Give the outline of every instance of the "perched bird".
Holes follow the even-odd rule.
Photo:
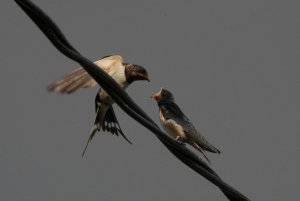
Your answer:
[[[168,90],[162,88],[159,92],[150,97],[157,101],[159,109],[159,116],[161,124],[168,134],[172,137],[177,141],[181,143],[187,143],[191,145],[196,149],[201,152],[209,163],[211,162],[205,154],[205,151],[216,153],[220,153],[220,151],[208,142],[200,132],[194,127],[192,123],[184,114],[175,102],[174,97]]]
[[[119,55],[109,55],[111,56],[106,56],[99,60],[93,63],[97,65],[115,80],[123,89],[127,89],[128,85],[137,80],[149,80],[147,71],[144,67],[134,64],[125,63],[123,57]],[[88,140],[82,155],[83,157],[89,143],[92,139],[96,132],[102,129],[117,135],[121,134],[127,142],[131,143],[124,134],[121,129],[113,109],[112,105],[114,102],[112,98],[108,95],[106,91],[100,89],[97,94],[95,99],[96,117]],[[70,94],[81,88],[95,87],[98,83],[81,67],[76,69],[70,73],[63,76],[59,79],[48,86],[48,90],[51,91]]]

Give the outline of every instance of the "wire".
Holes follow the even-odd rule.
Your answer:
[[[42,10],[29,0],[15,0],[16,2],[46,36],[57,49],[66,56],[80,64],[114,100],[126,113],[145,127],[154,133],[163,144],[179,159],[188,166],[214,184],[221,190],[230,201],[250,201],[249,199],[226,183],[202,160],[196,155],[184,146],[176,142],[163,132],[155,123],[129,96],[106,72],[99,68],[92,62],[83,56],[69,43],[64,35],[51,19],[50,17],[45,14]]]

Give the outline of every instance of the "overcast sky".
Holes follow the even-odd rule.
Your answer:
[[[300,111],[300,67],[300,21],[299,2],[292,1],[177,1],[83,1],[40,0],[35,2],[52,17],[72,44],[85,56],[94,61],[108,54],[122,54],[127,62],[139,64],[147,68],[152,82],[135,82],[127,91],[134,99],[155,121],[159,122],[157,104],[148,97],[163,87],[173,92],[176,101],[197,128],[201,129],[208,140],[223,152],[219,155],[207,154],[212,162],[212,168],[227,182],[251,199],[277,201],[299,199]],[[217,201],[226,199],[219,189],[187,167],[171,154],[154,135],[129,117],[115,105],[115,110],[123,130],[134,145],[129,145],[123,138],[102,132],[97,134],[87,150],[86,156],[82,160],[81,155],[94,119],[94,98],[98,88],[81,90],[71,95],[61,95],[47,92],[46,85],[79,66],[58,52],[21,9],[12,1],[1,1],[0,64],[0,201],[67,201],[126,201],[137,200],[150,201],[155,200],[190,201],[194,200]]]

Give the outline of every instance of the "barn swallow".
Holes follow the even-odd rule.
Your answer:
[[[94,63],[98,66],[114,79],[124,90],[133,82],[139,80],[145,80],[149,81],[148,74],[145,68],[141,66],[134,64],[125,63],[123,57],[119,55],[109,55],[111,56],[106,56],[99,60]],[[90,136],[88,140],[82,155],[83,157],[84,155],[89,143],[92,139],[97,131],[101,130],[110,132],[117,135],[121,134],[125,140],[131,144],[130,140],[123,133],[119,124],[112,106],[114,102],[112,98],[108,95],[106,91],[100,89],[97,94],[95,99],[96,117],[90,133]],[[82,88],[87,88],[96,86],[97,82],[81,67],[76,69],[70,73],[63,76],[59,79],[48,86],[48,90],[51,91],[70,94]]]
[[[157,101],[159,109],[159,115],[160,121],[163,127],[170,136],[180,143],[188,143],[196,149],[201,152],[208,162],[210,163],[210,161],[206,155],[205,156],[205,151],[216,153],[220,153],[220,151],[208,142],[201,133],[197,130],[189,119],[188,119],[175,102],[172,93],[165,89],[161,88],[159,92],[150,97]]]

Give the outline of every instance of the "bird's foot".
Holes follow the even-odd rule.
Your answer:
[[[181,145],[185,145],[185,143],[180,140],[180,136],[177,136],[174,140]]]

